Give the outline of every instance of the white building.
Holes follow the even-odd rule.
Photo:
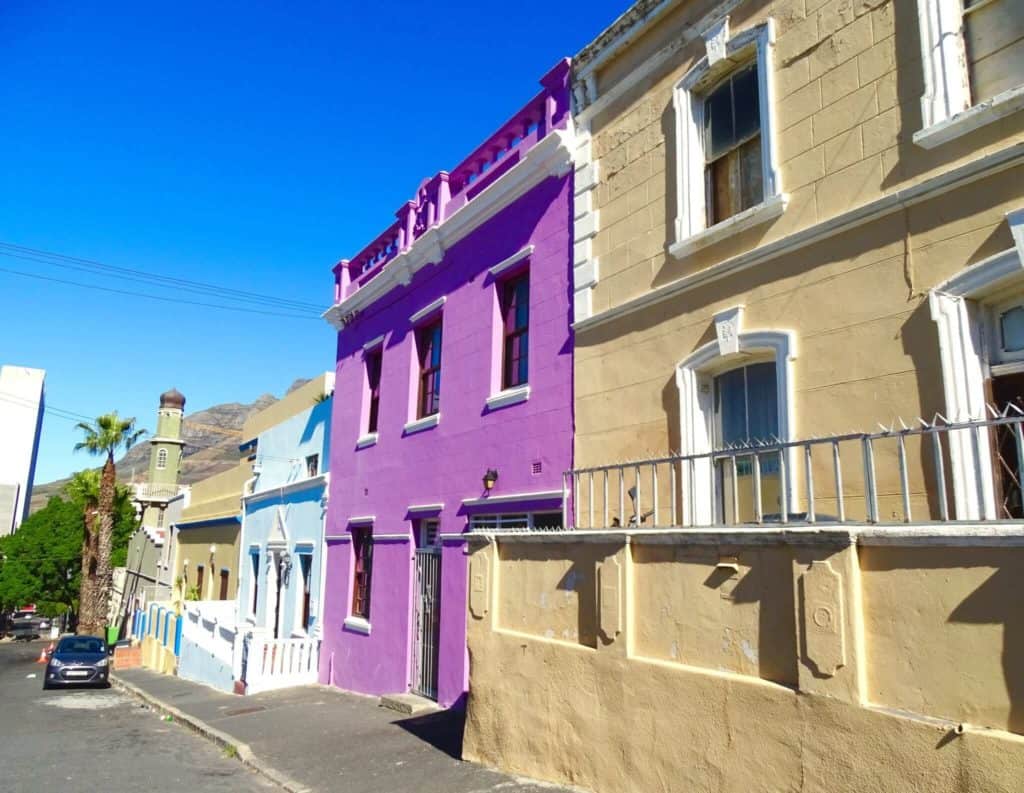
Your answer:
[[[44,409],[44,387],[45,371],[19,366],[5,365],[0,368],[0,537],[17,530],[29,511],[36,459]]]

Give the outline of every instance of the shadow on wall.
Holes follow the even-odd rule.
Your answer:
[[[991,568],[996,570],[943,617],[948,625],[1003,625],[1001,663],[1005,693],[1009,708],[1005,724],[989,723],[984,725],[1024,735],[1024,596],[1021,584],[1024,567],[1024,548],[885,548],[862,554],[862,570],[866,573],[890,572],[939,571],[943,577],[928,583],[929,604],[934,604],[934,611],[940,619],[948,607],[930,595],[942,595],[941,591],[933,591],[933,582],[952,587],[972,568]],[[937,651],[955,653],[959,666],[949,674],[962,673],[964,690],[969,691],[984,681],[972,667],[972,653],[983,661],[989,651],[977,634],[956,636],[936,636]],[[913,667],[917,658],[888,658],[889,663]],[[1003,706],[997,701],[990,704],[988,717]],[[964,700],[961,705],[969,707],[979,703]],[[927,613],[915,615],[917,620],[927,620]],[[945,645],[958,639],[957,644],[950,649]],[[912,655],[916,648],[910,647],[904,651]],[[950,718],[954,714],[933,714]],[[923,607],[918,603],[914,610]],[[918,648],[917,652],[929,652]]]
[[[1010,710],[1007,721],[1010,730],[1024,735],[1024,597],[1022,593],[1021,580],[1010,569],[1002,568],[993,573],[990,577],[955,608],[948,618],[950,623],[983,624],[1003,624],[1003,642],[1002,661],[1005,683],[1010,702]]]
[[[571,564],[558,580],[556,589],[567,593],[576,592],[575,610],[577,615],[577,644],[595,649],[598,645],[599,623],[597,612],[597,597],[596,576],[597,564],[615,555],[620,546],[594,543],[580,544],[572,546],[553,546],[549,543],[512,543],[498,546],[502,565],[526,562],[542,567],[544,562],[556,559],[571,559]]]

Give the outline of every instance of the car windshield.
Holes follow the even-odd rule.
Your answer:
[[[102,640],[94,637],[68,637],[61,640],[57,648],[57,653],[101,653],[105,652]]]

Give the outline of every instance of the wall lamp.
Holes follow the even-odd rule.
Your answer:
[[[482,480],[484,488],[487,491],[492,490],[498,478],[498,471],[495,469],[488,469],[485,473]]]

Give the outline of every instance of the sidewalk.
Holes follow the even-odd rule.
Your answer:
[[[243,697],[226,694],[195,683],[141,669],[129,669],[111,675],[115,686],[121,682],[158,708],[169,710],[211,739],[237,747],[240,758],[295,793],[307,790],[316,793],[355,791],[362,793],[481,793],[499,789],[504,793],[538,793],[565,790],[548,784],[516,779],[461,760],[462,714],[442,712],[411,718],[378,706],[377,699],[348,694],[324,686],[310,686]]]

